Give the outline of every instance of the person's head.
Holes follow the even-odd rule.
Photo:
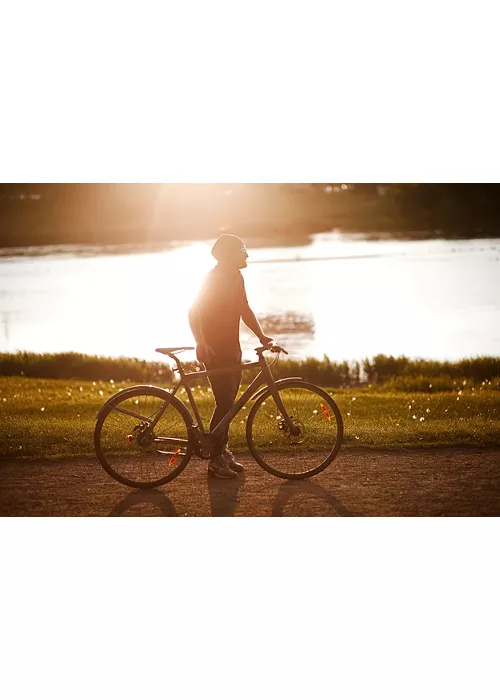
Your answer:
[[[244,243],[239,237],[228,234],[222,234],[214,244],[211,252],[213,257],[223,266],[236,269],[241,269],[247,266],[247,261],[248,255],[246,247]]]

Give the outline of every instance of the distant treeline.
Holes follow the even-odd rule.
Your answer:
[[[448,391],[469,384],[479,385],[491,382],[494,388],[500,388],[500,358],[484,357],[465,359],[455,362],[445,362],[378,355],[371,359],[366,358],[361,362],[333,362],[326,355],[323,359],[309,358],[301,361],[282,358],[272,366],[274,377],[299,376],[314,383],[328,387],[356,387],[368,384],[406,391]],[[41,378],[78,379],[82,380],[165,384],[170,385],[174,380],[174,375],[169,364],[128,358],[105,358],[76,353],[42,354],[21,352],[17,353],[0,353],[0,376],[21,376]],[[183,363],[187,371],[195,371],[200,364],[188,361]],[[250,369],[245,375],[246,382],[258,372]]]
[[[257,238],[285,244],[289,240],[336,228],[340,230],[387,233],[412,237],[439,236],[498,236],[500,229],[500,184],[361,184],[339,183],[291,184],[185,184],[80,184],[0,183],[0,246],[18,246],[60,244],[115,244],[164,243],[172,240],[212,238],[226,230],[247,239]]]

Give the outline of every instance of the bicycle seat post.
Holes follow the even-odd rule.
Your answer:
[[[169,353],[168,356],[169,357],[175,362],[177,369],[181,378],[183,378],[184,374],[184,370],[182,365],[179,359],[174,355]]]

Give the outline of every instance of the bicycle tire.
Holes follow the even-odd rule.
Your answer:
[[[144,489],[158,487],[176,478],[187,465],[193,453],[194,439],[190,429],[192,425],[192,419],[187,409],[180,400],[170,394],[167,390],[148,385],[132,387],[112,396],[101,408],[99,412],[94,432],[94,444],[97,457],[101,465],[110,476],[117,481],[129,487]],[[132,449],[128,452],[124,442],[115,448],[108,447],[103,437],[103,428],[111,422],[105,423],[109,416],[117,414],[116,408],[123,403],[132,401],[140,405],[139,396],[159,400],[158,409],[168,397],[170,403],[167,410],[158,423],[162,428],[164,419],[167,414],[176,421],[183,435],[165,436],[172,440],[178,439],[186,442],[180,443],[178,455],[170,466],[170,461],[174,458],[175,452],[169,459],[168,455],[157,450],[147,448],[141,453],[137,443],[131,445],[136,450],[135,457],[138,453],[144,455],[149,454],[150,467],[152,462],[161,464],[162,468],[172,466],[180,455],[181,460],[172,470],[158,478],[139,480],[117,470],[117,464],[118,460],[126,461],[132,458]],[[110,430],[114,430],[117,438],[126,441],[133,436],[125,432],[130,428],[111,426]],[[137,425],[138,417],[128,422],[130,427],[135,421]],[[114,466],[110,460],[111,454],[114,450],[118,454],[113,454]]]
[[[285,380],[276,387],[290,417],[301,430],[301,434],[295,438],[290,433],[284,421],[277,412],[276,405],[269,389],[257,399],[248,416],[246,431],[247,443],[252,456],[263,469],[275,476],[285,479],[303,479],[317,475],[331,464],[339,452],[343,438],[343,420],[337,405],[330,395],[318,386],[301,380]],[[287,471],[277,466],[276,462],[288,461],[288,465],[301,466],[300,460],[307,459],[308,464],[313,460],[312,454],[316,455],[313,459],[320,462],[302,471]],[[300,391],[300,399],[305,398],[303,410],[298,398],[293,399],[292,389]],[[271,405],[265,406],[270,399]],[[310,444],[306,440],[308,435]]]

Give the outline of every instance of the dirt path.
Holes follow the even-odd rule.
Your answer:
[[[222,481],[206,477],[206,464],[195,458],[177,479],[158,490],[135,491],[114,482],[93,459],[26,462],[20,461],[0,462],[0,516],[105,516],[112,515],[214,516],[500,516],[500,450],[474,448],[468,449],[433,449],[343,452],[324,473],[312,479],[300,482],[286,482],[267,474],[248,456],[243,456],[245,474],[232,481]]]

